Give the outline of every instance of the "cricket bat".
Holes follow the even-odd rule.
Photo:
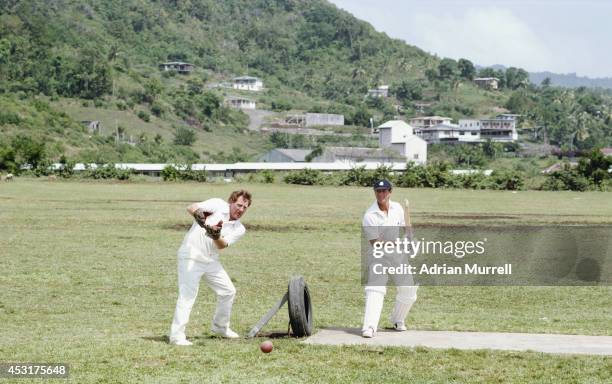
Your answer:
[[[413,231],[411,221],[410,208],[408,199],[405,199],[404,202],[405,207],[404,208],[405,230],[405,235],[410,241],[413,237]]]

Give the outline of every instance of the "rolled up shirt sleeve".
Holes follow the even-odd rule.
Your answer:
[[[364,235],[368,241],[373,240],[378,238],[380,233],[379,228],[379,227],[375,225],[374,220],[373,220],[371,215],[367,214],[365,214],[362,223],[363,236]]]
[[[232,231],[228,234],[223,236],[224,241],[228,244],[226,245],[229,246],[233,244],[239,240],[245,233],[246,231],[244,226],[240,225],[239,227]]]
[[[209,199],[205,201],[197,203],[197,208],[199,209],[203,209],[205,212],[216,213],[220,210],[222,206],[223,200],[216,198],[212,198],[214,199]]]

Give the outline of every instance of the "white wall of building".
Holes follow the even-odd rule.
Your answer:
[[[234,89],[244,90],[251,91],[259,91],[263,89],[263,83],[261,79],[251,79],[247,80],[243,79],[236,78],[238,79],[234,79],[233,86]]]
[[[379,126],[379,145],[382,147],[388,147],[393,149],[405,157],[407,161],[413,161],[416,163],[424,164],[427,160],[427,142],[414,134],[414,128],[403,121],[399,120],[393,120],[384,123]]]
[[[427,142],[421,138],[417,136],[411,136],[407,141],[404,145],[405,145],[405,154],[407,161],[412,161],[419,164],[425,164],[427,161]]]

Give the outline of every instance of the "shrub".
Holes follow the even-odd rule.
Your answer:
[[[0,125],[11,124],[12,124],[16,125],[21,123],[21,119],[18,114],[15,113],[10,111],[0,111]]]
[[[186,127],[181,126],[181,127],[176,128],[174,135],[174,144],[178,145],[191,146],[196,140],[196,132]]]
[[[460,175],[456,177],[457,185],[458,188],[475,189],[486,189],[491,188],[491,184],[488,178],[484,173],[480,172],[475,172],[473,173]]]
[[[375,181],[382,179],[391,179],[391,167],[380,166],[373,170],[366,170],[365,166],[353,168],[347,172],[342,174],[338,181],[340,185],[368,186],[372,186]]]
[[[148,113],[144,111],[139,111],[137,114],[139,118],[146,122],[148,122],[150,121],[150,117],[149,113]]]
[[[0,142],[0,171],[6,171],[10,173],[16,174],[19,169],[19,166],[16,161],[16,155],[14,149],[9,145],[2,145]]]
[[[493,189],[506,190],[520,190],[524,185],[524,178],[523,174],[518,171],[514,170],[503,170],[499,171],[494,171],[491,175],[491,184]]]
[[[86,169],[83,173],[82,176],[86,178],[101,179],[109,179],[128,180],[133,171],[129,169],[122,169],[116,168],[115,164],[111,163],[99,165],[95,168],[91,168],[86,164]]]
[[[191,165],[167,165],[161,172],[162,179],[165,181],[190,181],[205,182],[207,179],[207,174],[205,170],[193,170]]]
[[[117,109],[122,110],[127,110],[127,105],[125,101],[124,100],[120,100],[116,102],[116,105]]]
[[[368,172],[365,168],[365,166],[360,167],[356,167],[351,169],[347,172],[342,174],[342,178],[340,180],[340,185],[367,186],[367,181],[369,178]]]
[[[271,102],[271,108],[273,111],[280,112],[291,110],[293,106],[291,102],[287,100],[283,99],[278,99]]]
[[[563,190],[584,191],[589,188],[589,182],[587,178],[579,174],[575,170],[571,169],[570,165],[566,164],[562,170],[556,171],[549,175],[546,181],[542,184],[541,189],[555,191]]]
[[[269,170],[265,170],[261,172],[260,173],[263,183],[265,183],[269,184],[274,183],[275,179],[275,176],[273,171]]]
[[[264,183],[268,184],[276,182],[275,181],[276,176],[273,170],[269,170],[257,171],[259,172],[249,173],[247,177],[242,177],[236,176],[235,178],[236,182]]]
[[[75,162],[70,160],[64,155],[62,155],[59,160],[60,166],[57,172],[58,175],[64,178],[69,178],[73,176],[74,174],[74,170]]]
[[[291,184],[306,185],[315,185],[320,184],[322,178],[322,174],[319,170],[306,169],[302,169],[304,170],[295,171],[288,173],[284,178],[285,183]]]
[[[41,140],[39,141],[24,135],[19,135],[12,138],[10,146],[14,152],[14,157],[17,167],[28,166],[34,170],[40,167],[46,167],[48,163],[46,146],[45,142]]]
[[[160,117],[165,114],[165,109],[162,104],[157,101],[155,101],[151,106],[151,111],[155,116]]]
[[[179,171],[175,166],[171,165],[167,165],[161,172],[161,176],[164,181],[174,181],[179,180]]]
[[[461,187],[463,183],[472,183],[477,176],[472,177],[468,176],[463,179],[459,176],[452,175],[449,171],[450,165],[445,162],[433,162],[425,166],[419,166],[411,162],[406,165],[406,170],[395,179],[398,186],[403,187],[416,188],[414,187],[437,188],[449,187],[454,188]]]
[[[317,145],[307,156],[306,154],[305,160],[306,162],[310,162],[316,158],[322,155],[324,151],[323,147],[319,145]]]

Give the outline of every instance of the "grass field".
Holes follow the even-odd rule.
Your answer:
[[[358,347],[329,347],[306,345],[289,338],[274,339],[275,350],[267,356],[257,350],[262,338],[226,341],[210,338],[209,328],[216,298],[202,285],[187,332],[196,345],[187,349],[168,345],[166,339],[176,300],[176,251],[191,221],[184,210],[189,203],[215,196],[225,197],[239,185],[152,182],[128,183],[71,182],[18,179],[11,183],[0,183],[0,244],[2,265],[0,307],[0,362],[69,362],[72,383],[158,383],[245,382],[287,383],[336,382],[482,382],[609,383],[612,376],[611,357],[552,355],[537,353]],[[359,327],[362,319],[363,289],[360,285],[359,226],[362,214],[374,199],[368,188],[303,187],[253,184],[243,185],[254,193],[253,205],[243,220],[248,229],[245,238],[222,254],[222,260],[238,291],[232,317],[232,328],[243,335],[282,296],[290,276],[304,274],[312,293],[316,327]],[[422,287],[407,323],[409,329],[520,332],[612,335],[612,287]],[[414,225],[459,224],[499,225],[546,224],[612,224],[612,199],[609,193],[465,191],[395,189],[392,199],[410,198]],[[287,311],[281,311],[263,331],[287,331]],[[387,295],[381,326],[385,326],[394,294]]]

